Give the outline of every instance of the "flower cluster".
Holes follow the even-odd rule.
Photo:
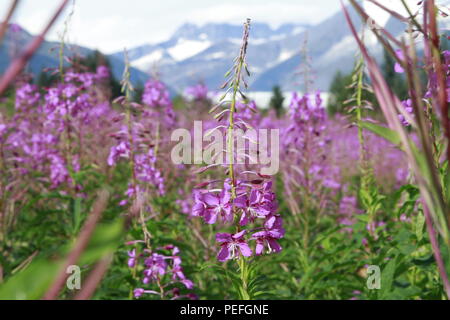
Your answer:
[[[198,217],[202,217],[207,224],[216,224],[220,221],[226,224],[231,224],[236,220],[242,230],[235,234],[223,233],[216,234],[216,241],[220,243],[221,249],[218,255],[218,260],[222,262],[227,260],[239,258],[240,254],[246,257],[252,256],[253,252],[249,245],[249,241],[255,241],[255,251],[256,255],[262,255],[264,247],[267,247],[267,253],[277,252],[281,251],[281,247],[276,240],[283,238],[285,232],[282,226],[282,218],[277,213],[277,203],[275,195],[272,191],[272,181],[254,181],[254,184],[237,181],[236,198],[232,200],[230,180],[226,180],[223,189],[211,191],[205,190],[196,190],[194,193],[195,203],[192,209],[192,216]],[[254,226],[261,221],[262,227]],[[242,229],[249,226],[253,226],[252,228]]]
[[[145,85],[144,92],[142,98],[142,103],[150,108],[143,111],[150,117],[157,117],[165,120],[164,125],[169,128],[173,127],[176,121],[172,103],[170,99],[170,94],[163,82],[155,79],[150,79]]]
[[[201,83],[196,85],[195,86],[189,87],[185,90],[185,94],[189,97],[191,97],[195,100],[206,100],[208,97],[208,87],[205,85]]]
[[[290,106],[290,125],[283,131],[282,136],[284,154],[286,158],[283,165],[285,179],[284,179],[287,195],[293,199],[304,198],[314,198],[314,203],[318,209],[323,210],[326,205],[324,197],[325,193],[334,192],[342,186],[339,181],[340,175],[339,168],[332,166],[329,162],[329,148],[332,142],[328,133],[329,121],[324,107],[320,92],[318,92],[314,95],[308,95],[300,96],[296,93],[293,94],[292,100]],[[293,208],[294,211],[298,211],[298,208]]]
[[[144,136],[139,134],[139,130],[136,130],[137,126],[135,126],[132,130],[131,134],[128,133],[128,128],[124,127],[119,131],[113,135],[117,141],[116,145],[111,147],[107,162],[109,166],[115,166],[120,159],[131,160],[133,165],[132,172],[133,180],[126,194],[130,198],[136,196],[136,190],[141,190],[139,184],[152,187],[161,195],[165,195],[165,188],[164,179],[160,172],[156,166],[156,159],[153,148],[142,148],[141,146],[145,143],[142,138]],[[125,205],[129,201],[124,200],[120,204]],[[141,189],[145,190],[146,186]],[[135,190],[132,192],[129,190]]]
[[[153,284],[157,285],[158,291],[139,288],[134,289],[134,294],[135,298],[139,298],[146,294],[158,295],[162,298],[166,298],[170,296],[172,300],[184,298],[193,299],[197,299],[196,295],[192,293],[184,295],[180,295],[180,289],[173,285],[182,284],[187,290],[192,290],[194,286],[193,282],[186,277],[183,270],[179,247],[171,245],[167,245],[155,251],[145,249],[140,253],[135,249],[128,252],[128,267],[134,269],[143,269],[141,282],[145,285]],[[142,241],[134,241],[127,244],[134,245]],[[165,252],[170,252],[170,254],[165,254]]]
[[[84,148],[84,143],[102,139],[99,133],[105,130],[102,124],[115,114],[110,108],[108,102],[101,99],[100,89],[96,86],[101,84],[110,73],[105,66],[96,73],[79,73],[68,70],[62,81],[52,86],[42,96],[37,86],[27,83],[19,84],[16,91],[15,112],[13,117],[4,126],[8,133],[4,139],[4,150],[6,156],[11,155],[15,171],[21,174],[36,172],[43,176],[42,181],[50,181],[50,188],[57,188],[64,184],[69,185],[73,184],[70,172],[76,172],[80,170],[81,153],[85,154],[91,151]],[[97,135],[91,135],[94,131]]]
[[[238,154],[245,150],[236,150],[233,136],[235,127],[242,130],[245,137],[253,127],[251,123],[260,121],[253,117],[251,113],[257,113],[255,102],[249,102],[246,96],[242,92],[242,85],[247,88],[245,75],[250,75],[246,61],[246,57],[250,26],[249,18],[244,26],[242,43],[238,57],[234,60],[235,64],[231,70],[225,75],[227,79],[222,88],[228,87],[227,92],[231,92],[231,101],[225,100],[226,94],[220,99],[219,104],[212,108],[211,112],[218,111],[214,118],[221,124],[211,130],[220,130],[227,135],[227,157],[229,161],[226,173],[229,178],[201,183],[202,187],[194,191],[194,203],[191,216],[202,217],[206,223],[211,225],[220,222],[227,226],[235,228],[235,233],[216,233],[216,240],[221,246],[217,256],[218,260],[222,262],[233,259],[239,260],[239,263],[246,264],[242,257],[249,257],[253,255],[253,251],[249,246],[250,241],[255,241],[255,255],[261,255],[266,245],[269,253],[282,251],[277,241],[283,237],[285,232],[282,226],[282,219],[277,213],[278,206],[275,195],[272,190],[271,177],[259,173],[260,165],[251,164],[247,160],[242,163],[237,164]],[[219,189],[202,189],[218,182],[224,183]],[[257,148],[261,148],[258,141],[250,141],[243,148],[249,151],[251,143],[255,143]],[[209,170],[209,166],[200,171]],[[239,94],[243,101],[237,98]],[[253,179],[248,177],[258,177]]]
[[[152,120],[152,112],[138,104],[127,101],[124,96],[117,100],[125,108],[125,112],[122,116],[121,121],[121,128],[111,136],[116,140],[116,144],[111,147],[107,162],[109,166],[115,166],[120,159],[130,160],[132,167],[132,180],[126,193],[129,199],[135,197],[139,191],[145,192],[150,186],[160,195],[165,195],[165,180],[157,166],[157,159],[155,153],[155,146],[154,142],[159,134],[160,126],[155,126]],[[126,199],[120,202],[123,206],[129,202]],[[156,84],[155,80],[149,83]],[[157,94],[151,90],[153,95]],[[146,97],[147,103],[149,98],[150,97]],[[158,94],[163,94],[159,90]],[[152,97],[155,102],[156,97]],[[161,88],[158,84],[157,88]]]

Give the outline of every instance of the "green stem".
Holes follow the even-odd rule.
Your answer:
[[[238,261],[239,268],[240,272],[241,284],[241,290],[240,295],[241,300],[251,300],[250,293],[249,295],[248,288],[248,270],[248,264],[245,258],[241,256]]]

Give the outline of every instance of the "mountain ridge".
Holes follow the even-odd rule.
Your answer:
[[[296,75],[302,62],[301,50],[307,36],[308,38],[308,49],[312,62],[312,68],[315,72],[315,87],[326,92],[337,70],[346,73],[351,71],[354,65],[354,59],[357,48],[342,12],[338,12],[316,25],[294,24],[286,24],[272,29],[268,24],[257,22],[252,23],[247,59],[252,75],[248,83],[253,91],[269,91],[276,85],[280,85],[283,90],[299,90],[299,84]],[[139,46],[130,50],[130,61],[134,67],[145,72],[157,71],[163,80],[180,93],[194,82],[203,82],[212,90],[216,90],[223,81],[223,76],[230,67],[233,59],[238,53],[242,34],[242,26],[223,23],[210,23],[200,26],[188,23],[179,27],[168,40],[157,44]],[[387,20],[385,27],[398,38],[404,31],[405,25],[391,18]],[[382,51],[378,43],[369,37],[368,45],[377,60],[382,59]],[[361,21],[355,10],[349,7],[350,16],[359,30],[362,26]]]

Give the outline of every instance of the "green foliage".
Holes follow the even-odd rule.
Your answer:
[[[4,284],[0,286],[0,300],[8,299],[23,300],[30,300],[40,299],[49,288],[64,265],[64,256],[71,251],[72,244],[66,242],[66,245],[61,247],[51,255],[61,256],[56,259],[49,259],[46,254],[42,254],[34,260],[20,272],[14,273],[7,280]],[[99,225],[96,229],[91,239],[87,248],[83,253],[77,263],[81,266],[92,264],[104,257],[115,252],[122,237],[123,225],[123,221],[119,219],[115,222],[103,225]]]
[[[104,66],[108,67],[111,73],[111,65],[108,58],[103,54],[97,50],[85,57],[77,59],[79,63],[87,68],[91,72],[95,72],[99,66]],[[121,86],[119,81],[111,74],[109,81],[109,85],[111,89],[112,99],[114,99],[121,96]]]
[[[328,112],[330,115],[334,115],[338,113],[345,113],[346,104],[345,102],[351,97],[352,91],[349,87],[352,83],[352,74],[346,75],[342,74],[339,70],[335,75],[330,86],[329,93],[330,94],[327,107]]]

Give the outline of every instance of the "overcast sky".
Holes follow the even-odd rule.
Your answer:
[[[255,22],[266,22],[275,27],[283,23],[295,22],[300,23],[317,23],[332,15],[340,9],[340,0],[227,0],[223,1],[213,0],[75,0],[74,14],[70,22],[69,37],[70,42],[98,49],[106,53],[121,51],[125,47],[129,48],[147,43],[153,43],[165,40],[181,25],[186,22],[201,24],[212,22],[226,22],[240,24],[248,17]],[[35,35],[41,30],[45,22],[62,0],[22,0],[13,20]],[[72,10],[72,2],[47,38],[56,41],[63,28],[63,22]],[[11,0],[0,0],[0,17],[4,16]],[[386,4],[396,6],[401,5],[401,0],[380,0]],[[417,0],[407,0],[411,2],[417,2]],[[450,0],[440,0],[449,3]]]
[[[177,27],[186,22],[201,24],[209,22],[220,22],[241,23],[248,17],[257,22],[266,22],[275,27],[280,24],[289,22],[310,23],[317,23],[336,12],[339,8],[339,0],[228,0],[224,1],[208,0],[76,0],[74,14],[71,23],[69,37],[70,41],[83,45],[99,49],[107,53],[138,45],[166,40]],[[62,0],[22,0],[14,20],[27,30],[34,34],[40,31],[45,21]],[[64,15],[53,29],[49,37],[55,41],[63,28],[63,21],[68,14],[72,10],[70,5]],[[6,0],[0,0],[0,15],[4,16],[10,1]]]

